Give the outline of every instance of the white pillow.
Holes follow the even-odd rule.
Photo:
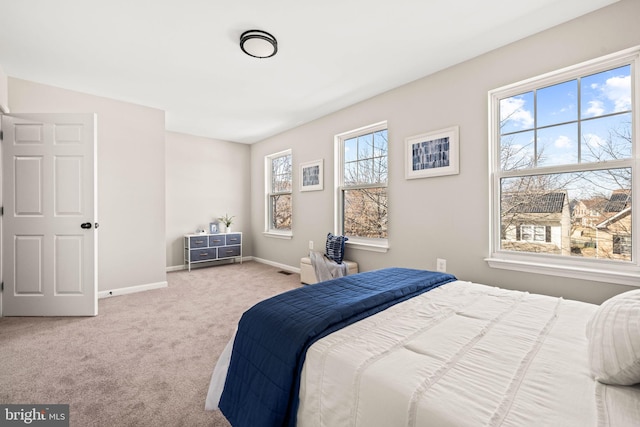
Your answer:
[[[632,385],[640,382],[640,289],[621,293],[609,299],[601,305],[587,324],[586,333],[589,343],[589,360],[591,371],[595,379],[601,383],[619,385]]]

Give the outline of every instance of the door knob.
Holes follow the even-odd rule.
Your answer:
[[[81,224],[81,228],[86,229],[90,229],[92,226],[93,225],[89,222],[88,222]]]

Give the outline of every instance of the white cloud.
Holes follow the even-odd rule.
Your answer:
[[[584,134],[583,137],[586,143],[590,146],[595,148],[601,146],[605,145],[606,141],[596,134]]]
[[[571,138],[567,136],[561,135],[554,141],[554,144],[556,148],[566,148],[571,147],[572,143],[572,139]]]
[[[514,122],[517,127],[524,128],[528,128],[532,127],[534,122],[532,113],[528,110],[524,109],[525,101],[524,99],[516,97],[511,97],[500,101],[500,118],[501,122],[508,120]]]
[[[605,111],[603,104],[603,102],[598,100],[591,100],[593,101],[589,101],[589,107],[585,112],[586,116],[593,117],[602,115]]]
[[[594,83],[589,86],[599,93],[598,98],[589,102],[589,107],[585,112],[588,116],[592,117],[601,115],[607,113],[626,111],[631,109],[631,79],[629,75],[624,76],[617,76],[608,78],[603,84]],[[607,108],[603,100],[613,104],[613,108],[611,112],[611,107]]]
[[[631,107],[631,80],[629,75],[621,77],[614,77],[607,79],[605,85],[602,89],[606,97],[614,103],[615,112],[629,110]]]

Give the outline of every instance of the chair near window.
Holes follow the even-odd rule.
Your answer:
[[[346,263],[348,270],[348,275],[354,274],[358,273],[358,266],[356,262],[344,260],[344,254],[345,242],[349,239],[345,236],[336,236],[328,232],[325,247],[325,256],[332,260],[338,264]],[[300,262],[300,269],[301,283],[308,284],[314,284],[318,282],[314,268],[310,257],[303,257]]]

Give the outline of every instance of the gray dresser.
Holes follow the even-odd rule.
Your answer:
[[[231,259],[235,261],[238,257],[242,263],[242,232],[234,232],[232,233],[208,234],[192,234],[184,235],[184,259],[190,272],[192,264],[213,261]]]

